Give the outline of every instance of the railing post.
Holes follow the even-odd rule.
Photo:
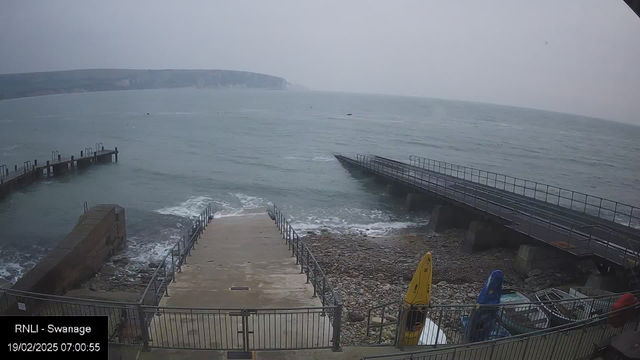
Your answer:
[[[304,244],[302,248],[298,253],[297,262],[298,263],[299,263],[301,268],[300,270],[300,274],[303,274],[304,272],[304,248],[305,250]],[[299,237],[297,238],[298,246],[300,246],[300,241]]]
[[[309,284],[309,280],[310,264],[310,253],[308,249],[307,251],[306,262],[307,266],[306,271],[306,284]]]
[[[312,296],[313,298],[317,297],[317,290],[316,288],[317,284],[315,276],[315,272],[312,268],[311,273],[312,271],[313,287],[313,291],[314,291]]]
[[[604,199],[600,198],[599,208],[598,209],[598,213],[597,217],[600,218],[600,215],[602,207],[602,200]]]
[[[164,263],[163,270],[163,281],[165,289],[165,296],[169,297],[168,287],[169,285],[166,280],[167,280],[166,261],[166,257],[165,260],[162,262]]]
[[[178,258],[179,256],[178,265],[178,272],[181,272],[182,258],[182,256],[180,242],[179,240],[177,244],[178,248]]]
[[[402,351],[404,351],[405,327],[406,323],[408,314],[408,310],[401,305],[401,306],[399,313],[398,323],[397,327],[395,343],[395,347]],[[437,331],[436,334],[437,337]]]
[[[292,235],[291,227],[289,224],[288,234],[290,246],[292,251],[292,255],[290,256],[296,256],[296,250],[297,252],[296,246],[297,244],[295,243]],[[298,259],[296,257],[296,266],[297,264]]]
[[[149,337],[146,319],[145,315],[144,310],[140,304],[137,305],[137,306],[139,321],[139,325],[141,329],[143,345],[143,349],[146,351],[150,350],[149,349]]]
[[[171,261],[172,267],[171,265],[172,271],[172,282],[175,282],[175,269],[174,252],[173,254],[174,250],[172,247],[171,252]]]
[[[324,307],[326,304],[325,298],[326,296],[325,288],[326,284],[326,278],[324,275],[322,278],[322,287],[321,302]]]
[[[341,331],[342,313],[342,304],[338,304],[334,309],[333,326],[333,344],[332,351],[336,352],[341,351],[340,340]]]

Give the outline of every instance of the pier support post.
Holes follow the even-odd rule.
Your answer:
[[[598,271],[594,271],[588,278],[585,285],[587,287],[614,292],[618,292],[623,291],[628,284],[624,277],[618,276],[612,273],[610,274],[602,274]]]
[[[386,186],[386,188],[385,193],[390,196],[396,196],[401,197],[405,196],[408,192],[405,187],[396,183],[392,183]]]
[[[51,177],[51,173],[50,162],[49,160],[46,161],[47,177]]]
[[[118,162],[118,149],[119,148],[115,147],[115,162]]]
[[[567,253],[557,249],[548,247],[541,247],[529,245],[520,245],[514,264],[514,268],[521,273],[526,273],[534,269],[551,269],[557,267],[569,265],[575,262],[575,258]]]
[[[72,155],[71,158],[70,166],[72,170],[75,166],[74,161],[74,155]]]
[[[435,206],[432,212],[428,226],[428,230],[433,231],[437,233],[441,232],[453,227],[454,219],[454,210],[452,206],[440,205],[435,205]]]
[[[467,209],[449,204],[434,205],[427,229],[439,233],[451,228],[457,228],[461,229],[468,228],[469,224],[473,218],[473,213]]]
[[[424,194],[416,193],[408,193],[405,200],[405,206],[408,211],[415,211],[426,210],[428,207],[428,202],[426,197]]]
[[[492,224],[493,223],[474,220],[470,222],[463,244],[463,251],[467,253],[473,253],[473,252],[499,246],[503,243],[505,236],[504,232],[501,226]]]

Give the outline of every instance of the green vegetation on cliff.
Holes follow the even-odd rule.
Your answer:
[[[11,74],[0,75],[0,100],[14,98],[67,93],[143,89],[174,88],[251,88],[285,90],[288,84],[284,78],[268,75],[242,71],[220,70],[139,70],[117,69],[88,69],[80,70]]]

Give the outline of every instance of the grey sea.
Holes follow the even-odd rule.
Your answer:
[[[579,116],[505,106],[412,97],[316,92],[178,89],[70,94],[0,101],[0,164],[21,166],[25,160],[47,161],[54,150],[67,157],[100,142],[107,148],[119,147],[119,162],[91,168],[41,182],[14,193],[0,203],[0,277],[14,281],[70,231],[83,210],[83,204],[116,203],[126,208],[128,240],[124,253],[136,264],[145,264],[162,255],[206,204],[212,202],[217,218],[261,211],[272,202],[281,206],[301,232],[326,227],[339,232],[362,231],[376,237],[400,229],[411,229],[428,223],[428,213],[406,213],[402,202],[386,196],[370,177],[345,170],[333,155],[377,154],[407,161],[411,154],[535,180],[640,206],[640,127]]]

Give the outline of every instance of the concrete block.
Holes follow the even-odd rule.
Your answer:
[[[434,209],[433,209],[427,229],[438,233],[444,231],[453,227],[454,221],[454,210],[452,206],[440,205],[435,205]]]
[[[504,233],[502,227],[491,223],[474,220],[470,222],[463,244],[463,251],[470,253],[477,251],[499,246],[504,242]]]
[[[390,196],[402,197],[406,196],[407,192],[408,192],[405,187],[396,183],[393,183],[386,186],[386,188],[385,193]]]
[[[99,205],[92,208],[81,216],[73,230],[48,254],[33,268],[24,275],[12,288],[18,290],[60,295],[77,286],[95,273],[123,241],[126,236],[126,227],[124,209],[116,205]],[[106,242],[112,237],[114,241]]]
[[[624,277],[618,276],[614,274],[610,274],[604,275],[598,272],[593,272],[589,277],[585,285],[587,287],[614,292],[619,292],[626,291],[628,282]]]
[[[514,268],[520,273],[525,274],[535,269],[551,269],[569,265],[572,263],[576,263],[576,259],[571,255],[560,250],[546,247],[538,247],[530,245],[521,245],[514,261]]]
[[[405,206],[408,211],[415,211],[426,210],[429,206],[428,199],[426,195],[418,193],[408,193],[405,200]]]

